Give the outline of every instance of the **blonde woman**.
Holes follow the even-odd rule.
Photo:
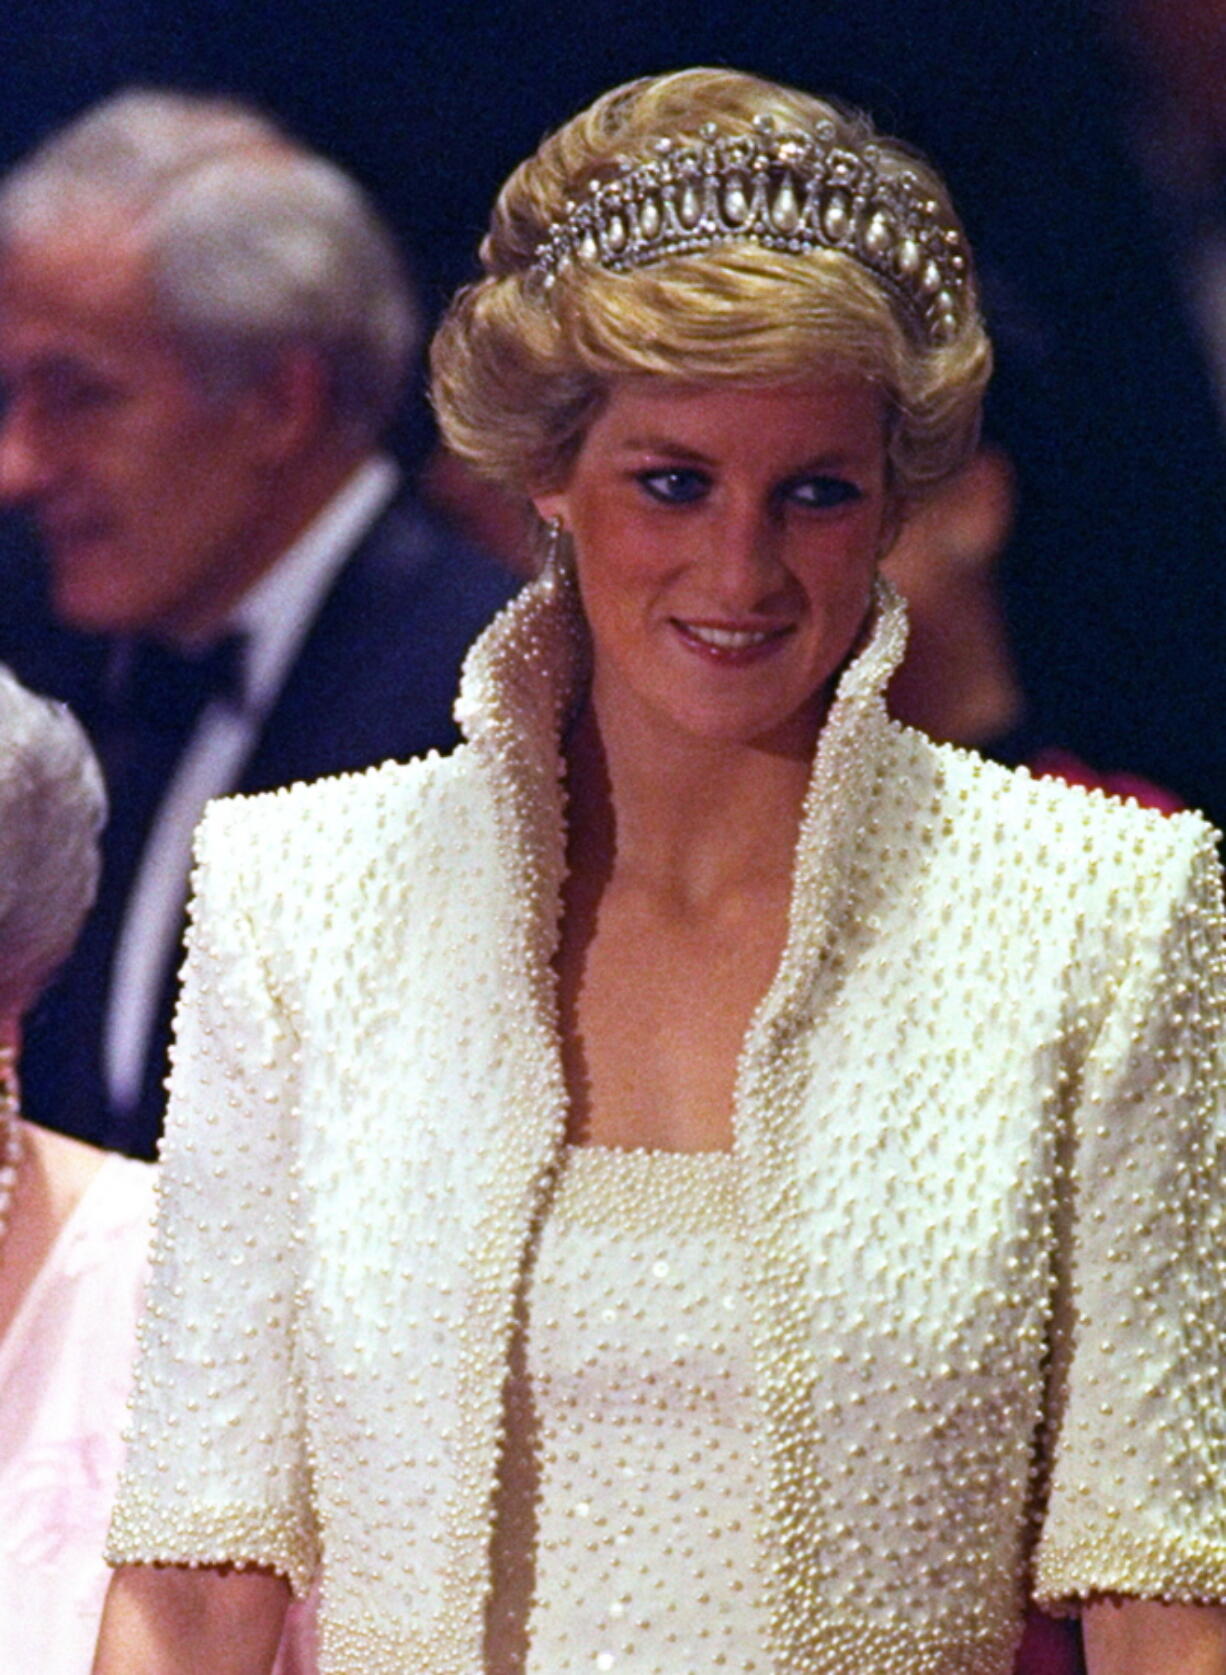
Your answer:
[[[989,362],[969,252],[942,182],[904,148],[826,102],[731,71],[692,70],[615,89],[549,139],[506,183],[482,251],[485,277],[458,298],[434,345],[434,396],[451,447],[533,504],[547,533],[547,568],[470,653],[459,704],[468,741],[456,754],[215,810],[201,831],[194,938],[179,1034],[154,1277],[99,1671],[264,1670],[288,1595],[322,1574],[323,1668],[347,1674],[779,1671],[1005,1675],[1028,1597],[1083,1615],[1093,1675],[1226,1671],[1221,1462],[1221,913],[1209,830],[1015,775],[890,724],[881,693],[904,644],[904,611],[877,569],[911,503],[968,457]]]

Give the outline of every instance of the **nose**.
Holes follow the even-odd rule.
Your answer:
[[[782,528],[770,509],[759,504],[748,504],[742,507],[725,506],[709,528],[708,573],[718,603],[731,614],[752,611],[761,607],[782,584],[786,576],[781,556]]]
[[[52,463],[47,449],[39,440],[25,404],[19,397],[11,396],[0,405],[0,504],[8,506],[27,503],[38,497],[49,481],[52,471]]]

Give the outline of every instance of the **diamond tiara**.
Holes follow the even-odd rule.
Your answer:
[[[797,254],[826,249],[844,252],[891,286],[930,341],[939,345],[956,335],[969,290],[970,262],[960,232],[942,220],[938,203],[912,171],[880,172],[881,151],[870,145],[857,153],[838,146],[833,123],[821,122],[811,133],[778,131],[770,117],[759,117],[752,133],[722,134],[713,122],[704,126],[698,143],[680,144],[665,137],[655,142],[654,157],[645,162],[622,161],[616,177],[592,183],[584,200],[568,203],[564,215],[550,225],[534,254],[532,266],[547,290],[572,263],[598,265],[614,272],[626,272],[734,240]]]

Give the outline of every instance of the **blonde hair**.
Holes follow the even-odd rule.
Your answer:
[[[867,118],[805,93],[732,70],[694,69],[635,81],[610,91],[552,135],[507,179],[480,250],[484,277],[458,292],[430,350],[433,400],[446,443],[479,473],[523,495],[562,487],[588,428],[615,380],[647,375],[689,384],[791,382],[832,370],[856,369],[880,385],[888,401],[891,486],[905,498],[955,473],[973,451],[992,356],[969,273],[955,329],[939,344],[929,340],[897,291],[855,257],[835,248],[792,254],[745,243],[723,242],[620,273],[594,263],[570,264],[547,289],[534,263],[547,232],[591,186],[612,177],[624,160],[645,161],[658,141],[696,142],[707,123],[726,134],[753,133],[755,120],[768,117],[786,131],[831,125],[836,146],[860,155],[872,146],[878,171],[909,171],[932,198],[945,225],[961,230],[944,184],[929,164],[898,142],[877,134]]]

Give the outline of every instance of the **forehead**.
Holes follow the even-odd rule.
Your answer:
[[[804,457],[846,452],[873,453],[884,446],[886,405],[881,389],[860,372],[833,370],[802,381],[768,385],[737,384],[685,385],[654,378],[617,380],[588,434],[585,451],[649,450],[663,445],[705,456],[759,458],[777,452]]]
[[[0,253],[0,364],[10,376],[49,355],[87,359],[137,356],[164,347],[164,338],[156,323],[150,261],[128,225],[110,219],[86,223],[78,229],[15,240]]]

